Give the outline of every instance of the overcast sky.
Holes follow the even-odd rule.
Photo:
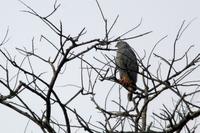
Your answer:
[[[185,19],[188,24],[191,20],[195,19],[187,30],[183,37],[182,43],[178,50],[183,51],[187,49],[191,45],[195,45],[194,53],[199,52],[200,48],[200,0],[98,0],[101,6],[105,16],[108,20],[109,24],[113,24],[112,23],[118,14],[119,16],[118,22],[112,32],[112,36],[117,36],[127,31],[139,23],[142,18],[142,24],[139,29],[130,33],[127,37],[149,31],[153,31],[151,34],[139,39],[129,41],[132,47],[141,54],[144,49],[148,52],[156,42],[164,36],[168,34],[168,38],[159,47],[159,52],[167,57],[172,46],[171,44],[181,24]],[[54,39],[54,36],[46,26],[38,19],[29,14],[19,11],[27,9],[18,1],[16,0],[1,0],[0,7],[0,39],[2,39],[8,27],[9,27],[9,40],[6,47],[13,50],[16,47],[31,47],[31,41],[34,36],[36,40],[39,40],[41,34],[48,35]],[[59,20],[62,20],[65,34],[75,35],[82,30],[82,28],[86,27],[87,33],[85,39],[103,38],[104,32],[104,27],[101,15],[94,0],[58,0],[58,3],[62,3],[58,11],[53,17],[53,21],[58,25]],[[21,133],[23,132],[28,121],[27,119],[19,117],[20,116],[7,108],[0,105],[0,125],[1,132],[8,133],[16,132]],[[47,15],[52,9],[54,2],[53,0],[25,0],[23,1],[42,15]],[[38,130],[31,126],[29,126],[26,133],[38,133]]]

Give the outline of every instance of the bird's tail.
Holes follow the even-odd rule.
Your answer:
[[[127,99],[128,97],[128,101],[132,101],[133,93],[132,92],[128,92]]]
[[[135,83],[132,87],[129,87],[128,96],[127,94],[128,101],[132,101],[133,93],[135,90],[136,92],[137,87]]]

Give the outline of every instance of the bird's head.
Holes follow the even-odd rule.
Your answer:
[[[119,49],[120,48],[124,48],[129,46],[127,42],[123,41],[119,41],[119,43],[118,41],[115,47],[117,47]]]

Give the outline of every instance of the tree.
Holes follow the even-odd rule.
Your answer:
[[[48,38],[48,36],[41,35],[41,40],[46,42],[48,46],[54,49],[52,53],[46,57],[42,53],[38,53],[33,38],[30,50],[26,48],[15,48],[19,53],[16,59],[7,49],[0,48],[0,53],[4,58],[4,62],[0,64],[2,74],[0,81],[1,87],[7,90],[6,92],[1,92],[0,103],[15,111],[21,115],[26,117],[39,126],[44,133],[68,132],[67,133],[84,130],[91,133],[96,132],[122,132],[126,133],[133,132],[179,132],[183,131],[188,132],[194,132],[198,126],[199,122],[197,118],[200,114],[200,106],[196,98],[199,94],[199,80],[189,76],[196,72],[199,67],[200,56],[199,52],[196,56],[191,56],[190,53],[193,46],[191,46],[180,56],[177,46],[183,34],[191,23],[187,24],[184,20],[178,31],[173,44],[173,50],[170,59],[164,57],[154,52],[156,48],[167,36],[160,39],[152,49],[149,55],[142,55],[136,52],[138,58],[139,70],[138,74],[141,82],[137,91],[133,92],[133,100],[127,104],[127,99],[121,96],[123,92],[127,89],[121,85],[118,78],[118,71],[116,70],[115,57],[109,53],[116,53],[113,44],[121,40],[128,41],[150,34],[151,31],[125,38],[125,36],[141,26],[142,21],[136,26],[120,36],[112,38],[109,34],[117,24],[118,15],[110,27],[108,25],[108,20],[106,19],[98,1],[96,2],[105,26],[105,35],[101,38],[97,38],[81,41],[81,39],[86,33],[85,27],[75,36],[65,35],[63,31],[63,25],[61,20],[58,27],[50,19],[60,6],[55,2],[53,11],[44,17],[22,1],[20,2],[28,9],[24,11],[38,18],[50,28],[57,37],[60,43],[56,43]],[[66,76],[68,77],[72,76],[68,74],[69,66],[74,63],[79,64],[80,71],[78,77],[80,77],[80,85],[67,83],[68,84],[61,86],[66,89],[75,88],[73,94],[69,91],[59,90],[58,83],[60,79]],[[174,105],[168,106],[162,103],[160,112],[152,112],[153,120],[150,119],[148,110],[153,102],[159,100],[163,94],[173,95],[172,104]],[[101,115],[101,119],[95,118],[94,114],[87,114],[91,118],[86,118],[85,113],[80,112],[79,107],[75,105],[76,101],[87,106],[93,104],[92,109]],[[109,86],[109,92],[101,102],[97,100],[97,86],[102,85]],[[39,111],[33,107],[32,102],[22,95],[29,92],[32,97],[40,102]],[[6,45],[7,41],[8,31],[7,31],[4,38],[1,43],[1,47]],[[118,89],[118,98],[110,98],[110,93],[114,91],[117,92]],[[154,66],[151,60],[154,58],[159,61],[158,67]],[[42,71],[38,64],[43,65],[46,69]],[[87,103],[78,100],[86,97]],[[62,114],[62,118],[56,118],[58,114]],[[189,122],[192,120],[197,120],[196,123]],[[93,121],[97,121],[95,124]]]

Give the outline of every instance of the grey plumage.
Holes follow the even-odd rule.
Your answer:
[[[135,89],[136,90],[137,75],[138,69],[137,59],[135,54],[132,49],[128,44],[127,42],[121,41],[117,43],[116,46],[118,48],[116,58],[116,66],[119,71],[120,79],[121,80],[123,85],[129,89],[128,98],[129,101],[132,100],[132,93]]]

